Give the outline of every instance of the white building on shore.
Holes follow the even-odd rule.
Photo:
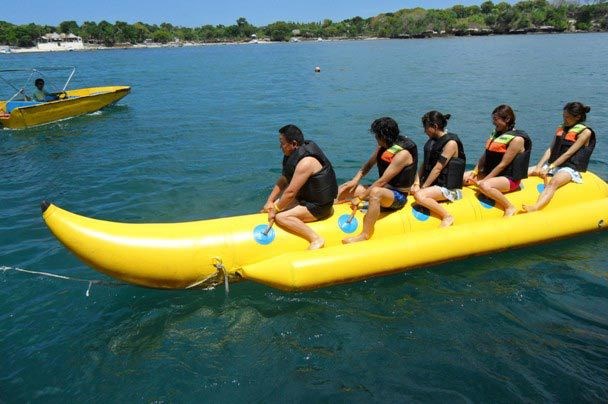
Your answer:
[[[71,33],[66,35],[65,33],[59,34],[55,32],[53,33],[48,33],[38,39],[36,47],[38,51],[62,51],[83,50],[84,46],[82,38]]]

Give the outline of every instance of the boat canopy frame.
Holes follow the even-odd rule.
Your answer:
[[[25,89],[32,80],[35,75],[45,79],[45,84],[48,83],[50,87],[57,88],[48,79],[44,72],[59,71],[70,71],[69,75],[62,88],[56,92],[64,92],[69,84],[76,71],[76,67],[72,66],[59,66],[57,67],[48,67],[26,68],[4,69],[0,69],[0,79],[13,88],[16,92],[7,101],[11,101],[20,95],[27,99],[32,97],[26,93]],[[29,72],[29,76],[21,87],[17,87],[10,81],[3,77],[3,73],[14,73],[17,72]]]

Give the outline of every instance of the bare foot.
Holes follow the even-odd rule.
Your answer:
[[[506,208],[504,213],[503,217],[510,217],[516,214],[517,213],[517,209],[513,206]]]
[[[523,204],[522,207],[523,212],[531,212],[539,210],[533,205],[527,205]]]
[[[346,238],[342,240],[343,245],[344,244],[348,244],[357,242],[364,241],[368,240],[368,237],[364,234],[362,233],[357,236],[353,237]]]
[[[453,216],[447,216],[441,221],[440,228],[444,227],[448,227],[451,226],[454,222],[454,220]]]
[[[317,239],[311,242],[308,248],[310,250],[315,250],[324,247],[324,239],[320,238]]]

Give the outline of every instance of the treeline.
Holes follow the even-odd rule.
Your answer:
[[[321,22],[303,23],[278,21],[262,27],[253,26],[243,17],[239,18],[234,25],[205,25],[195,28],[175,26],[169,23],[154,25],[139,22],[132,24],[116,20],[115,24],[105,21],[97,22],[87,21],[80,25],[73,21],[65,21],[56,26],[31,24],[16,25],[0,20],[0,44],[23,47],[33,47],[39,37],[51,32],[71,33],[82,37],[84,42],[109,46],[133,44],[148,42],[166,43],[178,40],[184,42],[207,42],[248,41],[254,33],[260,39],[267,38],[273,41],[285,41],[292,37],[315,38],[346,38],[369,37],[400,38],[433,33],[455,34],[479,30],[496,33],[505,33],[549,27],[556,31],[573,29],[585,31],[608,31],[608,0],[582,4],[577,1],[560,0],[550,3],[545,0],[525,0],[513,5],[505,2],[495,3],[487,0],[478,6],[467,6],[457,5],[447,9],[405,9],[368,18],[357,17],[336,22],[327,19]]]

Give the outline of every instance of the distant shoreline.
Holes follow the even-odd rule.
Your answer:
[[[425,35],[396,38],[372,37],[359,37],[355,38],[337,37],[324,39],[300,38],[289,41],[271,41],[266,39],[246,41],[188,42],[156,43],[126,45],[105,46],[101,45],[85,44],[83,49],[48,50],[40,49],[34,47],[28,48],[24,48],[4,46],[0,47],[0,54],[43,53],[56,53],[111,50],[148,49],[180,48],[187,47],[221,46],[240,45],[260,45],[294,43],[340,42],[349,41],[402,40],[429,39],[493,36],[550,35],[595,34],[607,33],[605,31],[569,31],[565,32],[514,32],[501,34],[499,33],[485,33],[481,34],[469,33],[461,35],[449,34],[426,33]]]

